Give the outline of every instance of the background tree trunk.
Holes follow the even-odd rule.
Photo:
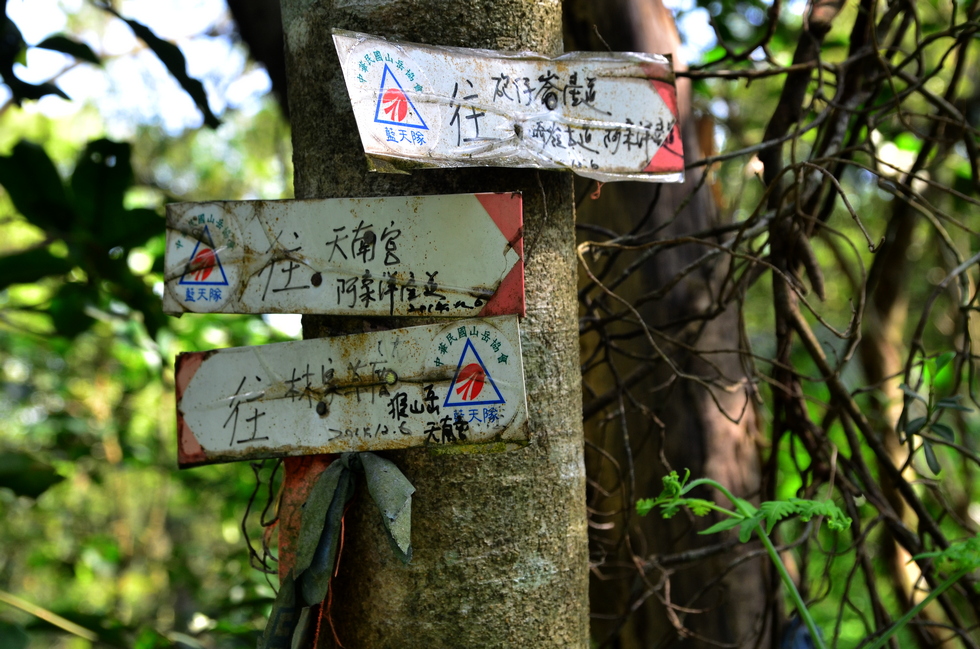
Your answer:
[[[297,198],[428,194],[485,191],[523,191],[528,314],[521,324],[532,443],[525,449],[495,455],[435,456],[422,449],[387,454],[417,487],[413,508],[413,562],[405,567],[392,555],[374,503],[359,497],[346,515],[346,537],[329,613],[341,642],[347,648],[422,647],[584,647],[588,645],[587,556],[576,313],[572,181],[568,173],[500,169],[422,170],[407,176],[369,174],[331,36],[331,28],[351,29],[402,41],[508,50],[531,50],[550,55],[561,53],[561,9],[559,1],[505,0],[458,2],[420,0],[374,2],[283,0],[283,19]],[[421,324],[416,318],[353,322],[349,319],[306,316],[303,330],[307,337],[361,329]]]
[[[748,546],[733,546],[720,535],[700,536],[695,532],[707,526],[682,514],[666,522],[655,512],[641,519],[632,511],[637,498],[654,497],[661,492],[661,477],[672,469],[718,480],[738,496],[757,501],[760,488],[760,463],[756,442],[757,428],[749,383],[737,352],[702,354],[706,350],[736,350],[739,346],[739,316],[735,304],[715,315],[716,286],[727,270],[727,260],[695,270],[657,300],[640,299],[666,286],[675,276],[709,250],[705,246],[686,245],[663,249],[620,286],[616,293],[638,307],[648,325],[682,345],[657,340],[677,370],[713,383],[710,389],[678,376],[627,320],[594,328],[596,290],[583,299],[583,358],[588,359],[598,346],[609,360],[585,369],[587,472],[590,479],[591,553],[595,568],[591,585],[593,638],[604,646],[623,648],[662,646],[712,646],[714,642],[747,647],[767,646],[770,630],[767,564],[758,558],[738,563]],[[702,168],[688,170],[684,184],[619,183],[603,185],[598,199],[588,198],[596,183],[578,183],[577,223],[596,225],[623,236],[649,216],[641,231],[657,233],[650,238],[668,240],[719,226],[720,222],[709,184],[700,186]],[[683,69],[675,54],[680,42],[673,19],[660,0],[566,0],[566,43],[567,49],[637,51],[675,55],[675,67]],[[679,116],[687,163],[705,156],[691,108],[691,82],[677,79]],[[619,343],[635,357],[609,352],[611,336],[634,334]],[[584,239],[603,240],[592,230],[583,230]],[[701,493],[727,506],[731,505],[716,493]],[[708,123],[705,147],[711,147],[712,131]],[[636,258],[619,261],[616,272]],[[617,397],[601,406],[612,392]]]

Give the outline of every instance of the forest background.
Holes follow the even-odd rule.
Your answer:
[[[773,532],[822,630],[836,646],[853,646],[889,625],[935,587],[944,568],[909,558],[976,534],[980,519],[976,480],[979,423],[968,411],[975,384],[971,335],[976,326],[977,131],[980,103],[976,57],[968,48],[978,27],[976,3],[834,3],[833,16],[821,17],[805,2],[674,2],[692,100],[687,118],[698,129],[691,178],[719,218],[708,230],[669,237],[670,229],[581,222],[583,370],[586,382],[593,573],[627,582],[616,611],[595,611],[594,640],[650,637],[629,614],[653,605],[667,622],[655,632],[676,642],[714,609],[694,595],[678,607],[663,586],[697,556],[652,551],[641,542],[651,531],[632,516],[636,500],[659,493],[661,473],[631,464],[657,444],[615,437],[627,453],[609,451],[603,437],[635,415],[660,422],[634,390],[642,379],[609,371],[608,352],[652,362],[662,357],[647,329],[603,299],[617,289],[609,274],[699,238],[724,253],[725,264],[695,255],[670,287],[697,277],[707,298],[687,323],[710,323],[734,307],[736,342],[708,350],[677,334],[677,322],[657,323],[659,345],[700,353],[708,369],[672,366],[672,381],[701,383],[706,394],[745,394],[745,406],[731,414],[754,450],[753,479],[741,495],[752,500],[833,499],[854,519],[847,535],[810,521],[787,520]],[[177,472],[172,364],[176,353],[298,338],[297,319],[226,316],[164,317],[160,309],[164,204],[168,202],[292,197],[289,127],[269,76],[249,55],[225,3],[210,1],[87,3],[80,0],[6,0],[0,50],[0,268],[0,647],[172,646],[251,647],[264,625],[276,579],[254,567],[262,551],[262,518],[275,463],[213,466]],[[925,646],[940,632],[976,647],[976,598],[964,582],[899,638]],[[768,576],[755,638],[780,629],[785,618],[777,579]],[[889,74],[847,75],[864,65],[855,33],[874,7],[876,60]],[[781,280],[801,300],[814,340],[787,334]],[[737,553],[733,537],[705,551],[726,557],[719,580],[762,552]],[[794,66],[802,33],[819,36],[819,57]],[[741,380],[711,362],[738,350]],[[764,142],[789,142],[778,171]],[[637,307],[656,305],[664,292],[630,297]],[[593,185],[579,187],[580,206],[603,193]],[[583,30],[569,19],[568,42],[583,45]],[[803,88],[795,110],[786,101],[794,83]],[[896,277],[891,297],[875,290]],[[813,170],[824,192],[813,200]],[[835,118],[847,123],[839,132],[826,130]],[[865,433],[879,446],[854,444]],[[694,465],[695,477],[718,471]],[[68,633],[56,618],[80,625]]]

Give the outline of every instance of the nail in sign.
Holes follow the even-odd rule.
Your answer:
[[[294,455],[397,449],[430,445],[441,447],[489,443],[501,448],[524,444],[528,440],[526,399],[517,315],[510,315],[386,331],[179,355],[176,368],[177,410],[180,466]]]
[[[677,99],[670,59],[657,55],[630,53],[572,53],[553,59],[536,55],[393,42],[364,34],[334,30],[334,38],[364,149],[369,157],[392,162],[396,170],[400,161],[412,161],[407,167],[497,166],[571,169],[581,175],[603,181],[630,180],[677,182],[683,181],[683,153],[677,122]]]
[[[521,194],[487,193],[417,197],[182,203],[167,205],[164,311],[173,314],[188,312],[256,313],[319,313],[364,316],[487,316],[525,313]]]

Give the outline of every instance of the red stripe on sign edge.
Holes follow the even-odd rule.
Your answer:
[[[215,352],[192,352],[178,355],[175,366],[175,385],[177,414],[178,448],[178,468],[184,468],[200,464],[207,461],[206,453],[186,421],[181,410],[181,403],[183,395],[193,377],[206,359]]]
[[[523,260],[523,212],[522,195],[518,192],[510,193],[480,193],[475,196],[489,215],[505,238]]]
[[[482,193],[474,194],[510,245],[519,254],[519,260],[503,279],[494,294],[480,312],[479,317],[516,314],[523,318],[526,314],[524,273],[523,260],[524,256],[523,243],[523,200],[520,192],[509,193]]]
[[[479,312],[478,317],[515,314],[523,318],[526,314],[524,283],[524,271],[523,260],[519,260],[500,283],[495,293]]]
[[[658,79],[650,79],[650,83],[664,102],[675,119],[675,123],[664,145],[659,148],[643,171],[655,173],[676,172],[682,172],[684,167],[684,161],[683,144],[678,122],[678,113],[676,89],[674,85]]]

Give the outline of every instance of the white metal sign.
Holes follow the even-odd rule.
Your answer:
[[[334,39],[365,152],[375,158],[412,161],[412,166],[484,166],[569,168],[582,175],[603,181],[630,180],[678,182],[683,180],[683,153],[677,122],[676,89],[669,59],[658,55],[631,53],[572,53],[553,59],[537,55],[392,42],[364,34],[335,30]]]
[[[517,315],[461,320],[446,324],[179,355],[176,370],[179,466],[281,456],[468,444],[522,444],[528,439],[525,389]]]
[[[524,313],[522,206],[521,195],[488,193],[415,197],[189,203],[167,205],[164,310],[168,313],[198,312],[247,313],[325,313],[351,315],[485,316]]]

